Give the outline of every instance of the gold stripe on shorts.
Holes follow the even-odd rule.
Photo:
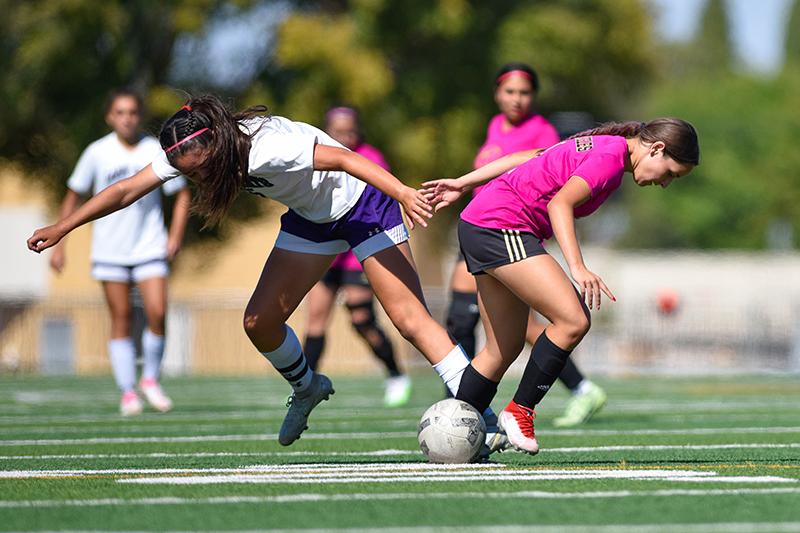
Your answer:
[[[503,229],[502,231],[510,261],[515,262],[527,257],[519,230],[509,230]]]

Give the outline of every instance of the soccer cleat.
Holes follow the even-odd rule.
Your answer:
[[[140,382],[140,390],[150,405],[150,406],[159,411],[166,412],[173,408],[173,404],[170,398],[165,395],[160,385],[155,379],[149,378],[142,378]]]
[[[130,391],[123,394],[120,403],[120,412],[122,416],[129,416],[141,414],[143,407],[143,405],[141,400],[135,391]]]
[[[383,402],[386,407],[399,407],[404,405],[409,401],[411,393],[411,379],[406,375],[398,375],[387,379],[385,383],[385,392]]]
[[[595,413],[599,411],[606,401],[607,395],[603,389],[591,382],[588,391],[584,393],[573,394],[566,405],[564,416],[554,419],[554,426],[559,427],[573,427],[587,422]]]
[[[279,435],[279,443],[284,446],[290,445],[299,438],[302,432],[308,428],[307,423],[311,411],[323,400],[328,400],[329,396],[335,393],[331,382],[326,376],[316,373],[312,376],[312,382],[309,388],[301,392],[294,392],[287,402],[288,411],[281,428]]]
[[[486,427],[486,436],[484,448],[479,456],[480,459],[487,459],[493,452],[501,452],[509,448],[510,444],[505,432],[498,427],[498,418],[496,414],[492,413],[493,414],[483,417]]]
[[[534,411],[526,407],[521,406],[512,400],[501,413],[498,418],[498,426],[505,431],[511,446],[518,450],[534,455],[539,452],[539,447],[535,437],[534,430],[533,420],[536,416]]]

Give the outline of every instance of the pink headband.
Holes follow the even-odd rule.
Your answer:
[[[184,138],[165,150],[165,154],[169,152],[180,145],[193,138],[209,130],[210,129],[206,127],[191,134]]]
[[[358,113],[354,109],[346,107],[337,107],[332,109],[325,115],[325,119],[326,123],[330,123],[334,119],[340,116],[344,116],[350,118],[358,123]]]
[[[527,72],[520,70],[512,70],[498,77],[496,81],[496,85],[500,86],[499,85],[507,79],[513,76],[520,76],[528,79],[532,79],[532,76]]]

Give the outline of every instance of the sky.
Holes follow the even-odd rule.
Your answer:
[[[789,17],[793,0],[724,0],[729,19],[729,26],[737,53],[747,70],[755,74],[767,77],[777,74],[783,64],[784,58],[783,48],[786,32],[786,23]],[[702,16],[708,0],[646,0],[654,9],[657,31],[666,42],[679,42],[689,40],[699,31]]]

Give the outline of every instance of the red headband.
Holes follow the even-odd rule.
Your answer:
[[[203,133],[204,132],[210,129],[206,127],[191,134],[179,141],[169,148],[165,149],[165,153],[169,152],[180,145],[193,138]]]
[[[530,80],[533,77],[529,73],[522,70],[512,70],[498,77],[496,81],[496,85],[500,85],[504,81],[513,76],[520,76]]]

